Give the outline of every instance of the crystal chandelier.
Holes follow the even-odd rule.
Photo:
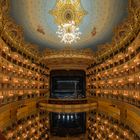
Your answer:
[[[79,35],[80,36],[82,34],[79,30],[79,29],[76,25],[74,21],[71,21],[69,22],[58,26],[58,29],[56,33],[61,40],[61,42],[65,43],[66,44],[70,44],[74,42],[78,42],[76,41],[80,39]]]
[[[56,25],[57,23],[58,29],[56,33],[61,40],[61,42],[67,44],[71,44],[75,42],[80,39],[80,35],[82,34],[79,30],[79,26],[81,23],[85,15],[87,15],[87,10],[86,12],[82,6],[81,1],[82,0],[57,0],[55,7],[51,10],[50,9],[49,13],[54,16],[55,20]]]

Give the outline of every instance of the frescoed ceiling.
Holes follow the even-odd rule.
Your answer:
[[[69,46],[76,48],[91,48],[96,51],[98,45],[99,45],[110,42],[112,38],[114,28],[124,20],[127,16],[128,0],[81,0],[81,4],[83,8],[87,13],[83,18],[79,25],[80,30],[82,33],[79,40],[75,43],[74,43]],[[61,43],[56,33],[58,24],[55,23],[55,18],[48,12],[51,10],[55,8],[57,0],[12,0],[10,1],[11,9],[10,14],[17,24],[21,25],[23,27],[24,31],[25,40],[31,43],[36,44],[42,49],[49,48],[59,49],[65,48],[66,44]]]

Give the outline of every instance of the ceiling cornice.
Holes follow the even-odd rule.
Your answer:
[[[115,33],[114,37],[112,39],[112,43],[108,44],[100,45],[98,51],[93,55],[95,60],[97,61],[103,57],[105,57],[109,54],[117,49],[122,47],[131,40],[131,39],[136,37],[140,29],[139,22],[140,24],[140,1],[138,0],[129,0],[128,13],[129,13],[128,18],[124,20],[124,22],[114,29],[114,33]],[[10,4],[10,0],[0,0],[0,34],[2,38],[3,38],[5,42],[14,47],[21,50],[37,59],[41,58],[44,59],[44,53],[42,58],[42,53],[41,53],[36,45],[28,43],[24,41],[23,32],[23,30],[21,26],[17,25],[9,15]],[[58,56],[64,51],[60,50],[60,51],[55,50],[55,52],[52,57],[53,57],[57,52]],[[67,51],[67,53],[78,53],[75,48],[75,50],[73,51]],[[46,52],[46,58],[48,54]],[[64,52],[66,52],[65,49]]]

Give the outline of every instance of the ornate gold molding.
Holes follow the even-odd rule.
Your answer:
[[[70,47],[65,47],[65,48],[61,50],[57,50],[45,49],[43,56],[41,59],[45,59],[58,58],[82,58],[89,59],[93,59],[93,51],[90,49],[74,49]]]
[[[64,105],[58,104],[52,104],[48,103],[45,101],[43,101],[39,102],[40,109],[50,111],[50,112],[55,110],[55,112],[67,112],[65,113],[76,112],[74,113],[78,112],[82,112],[80,111],[84,112],[88,112],[89,111],[97,108],[97,102],[93,101],[95,100],[87,99],[89,102],[85,103],[76,104],[66,105],[62,104]],[[64,99],[64,101],[67,101],[67,99]],[[82,102],[82,100],[84,101],[85,99],[81,99]],[[59,99],[56,100],[59,101]],[[62,99],[61,101],[63,101]],[[80,102],[80,99],[79,100]]]
[[[114,35],[112,39],[112,42],[109,44],[105,44],[98,46],[98,50],[95,54],[95,58],[97,62],[100,58],[101,58],[105,57],[112,52],[120,48],[125,46],[126,43],[131,42],[129,41],[133,38],[136,38],[137,34],[138,32],[139,34],[140,28],[140,1],[138,0],[129,0],[128,7],[128,17],[119,25],[114,29]]]
[[[87,13],[83,8],[81,5],[81,0],[57,0],[56,3],[55,7],[54,9],[49,11],[50,14],[54,16],[55,20],[55,24],[56,23],[59,25],[66,23],[68,23],[70,21],[74,21],[76,25],[79,25],[81,22],[83,18]]]
[[[128,18],[123,21],[120,25],[115,28],[114,32],[115,34],[113,38],[112,39],[112,43],[110,44],[105,44],[98,47],[99,49],[94,55],[94,59],[98,61],[100,58],[105,57],[111,52],[115,51],[117,49],[122,47],[133,38],[135,38],[140,29],[139,22],[140,24],[140,1],[138,0],[129,0],[128,11]],[[19,50],[28,54],[37,59],[41,58],[43,59],[45,58],[43,54],[43,57],[42,57],[36,45],[26,43],[24,40],[23,34],[23,30],[21,26],[15,24],[13,20],[9,17],[10,1],[11,0],[0,0],[0,34],[3,39],[10,45],[15,47]],[[51,50],[53,51],[45,51],[46,57],[46,61],[48,58],[47,56],[59,58],[64,58],[68,57],[70,58],[75,56],[76,55],[75,59],[82,57],[87,58],[87,54],[90,53],[79,54],[79,49],[78,51],[74,50],[68,50],[64,49],[63,51]],[[84,15],[84,11],[83,14],[81,15]]]
[[[9,16],[10,6],[10,0],[0,0],[0,37],[7,43],[11,46],[13,46],[19,50],[20,50],[26,54],[27,54],[37,59],[40,55],[38,54],[40,53],[37,48],[36,45],[30,44],[25,42],[24,39],[23,32],[23,28],[19,25],[16,24],[13,19]]]
[[[86,69],[89,64],[93,62],[94,58],[93,51],[90,49],[72,49],[71,47],[67,47],[61,50],[56,50],[46,49],[44,52],[43,56],[41,57],[39,61],[43,61],[48,65],[50,69],[58,69],[62,68],[73,69]]]

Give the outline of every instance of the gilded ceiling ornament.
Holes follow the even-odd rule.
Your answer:
[[[84,17],[87,13],[84,9],[81,4],[81,0],[57,0],[56,4],[54,9],[53,9],[48,12],[55,17],[55,23],[59,25],[61,25],[67,23],[71,21],[74,21],[76,25],[79,25],[83,19]]]
[[[54,9],[50,11],[50,14],[54,16],[55,18],[55,22],[58,26],[58,31],[56,33],[61,40],[61,42],[65,43],[66,44],[70,44],[76,42],[80,39],[81,32],[79,31],[79,27],[78,27],[84,17],[87,13],[83,8],[80,0],[57,0],[56,5]]]

